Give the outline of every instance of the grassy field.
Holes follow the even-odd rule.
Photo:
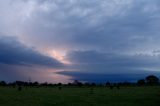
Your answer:
[[[93,93],[91,89],[92,88],[81,88],[67,87],[63,87],[61,91],[57,88],[22,88],[22,91],[18,91],[17,88],[1,87],[0,88],[0,106],[160,106],[160,87],[152,86],[154,87],[123,87],[119,89],[120,90],[116,89],[111,90],[108,88],[103,87],[99,87],[93,88]]]

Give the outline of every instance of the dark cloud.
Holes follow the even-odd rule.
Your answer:
[[[87,1],[82,0],[80,1],[67,1],[63,0],[57,1],[53,1],[47,0],[49,1],[39,3],[38,1],[33,2],[29,1],[28,4],[32,7],[31,3],[35,7],[28,12],[29,16],[25,18],[21,27],[20,33],[27,34],[29,35],[24,37],[31,40],[32,38],[32,42],[28,41],[32,44],[35,43],[40,45],[41,47],[60,48],[84,49],[87,50],[93,49],[100,50],[119,52],[123,49],[123,52],[133,52],[131,53],[140,52],[151,52],[159,47],[154,43],[159,44],[159,29],[158,25],[159,21],[159,12],[160,10],[158,6],[158,0],[151,1],[147,1],[141,0],[142,1],[134,0],[115,0],[111,1],[109,0],[105,0],[97,1],[99,0]]]
[[[139,69],[137,68],[145,69],[143,68],[149,69],[149,67],[156,68],[159,66],[160,60],[160,55],[152,55],[136,54],[132,55],[124,54],[118,53],[120,54],[109,53],[93,51],[75,51],[68,53],[67,57],[66,55],[67,60],[71,61],[74,64],[84,65],[88,66],[93,67],[93,70],[96,68],[94,67],[101,68],[107,71],[107,70],[110,71],[110,68],[116,69],[118,71],[123,72],[122,68],[126,68],[128,69],[130,68],[131,70],[136,68]],[[150,71],[152,71],[151,69]],[[154,69],[153,71],[155,71]]]
[[[14,35],[18,38],[0,37],[0,50],[2,51],[0,54],[0,63],[12,65],[39,65],[56,68],[60,68],[64,65],[54,58],[51,58],[42,54],[46,54],[55,52],[57,59],[63,60],[65,62],[70,61],[70,66],[65,67],[67,72],[68,70],[86,73],[94,74],[113,74],[111,73],[120,74],[125,74],[145,73],[145,71],[159,71],[159,49],[160,33],[159,29],[160,19],[160,13],[159,0],[84,0],[13,0],[0,0],[0,24],[0,32],[2,32],[6,35]],[[33,46],[38,52],[31,48],[26,47],[25,45]],[[25,44],[24,45],[17,41],[17,39]]]
[[[85,50],[90,50],[90,49],[107,51],[118,52],[122,51],[126,53],[147,52],[151,52],[160,48],[156,45],[159,44],[160,39],[159,34],[159,24],[160,22],[159,17],[160,13],[159,2],[158,0],[154,0],[150,1],[142,0],[141,1],[137,0],[103,0],[99,1],[99,0],[86,1],[86,0],[77,1],[68,0],[70,1],[60,0],[37,0],[33,1],[31,0],[21,1],[17,0],[11,3],[10,4],[11,0],[7,0],[7,2],[3,2],[1,11],[3,16],[8,17],[12,17],[12,19],[5,18],[0,20],[3,26],[0,30],[5,33],[10,28],[9,32],[14,33],[18,36],[26,43],[32,45],[39,45],[35,48],[45,48],[56,49],[63,48]],[[13,9],[7,9],[8,6]],[[18,11],[17,14],[13,11]],[[12,26],[16,25],[16,27]]]
[[[71,80],[77,80],[89,82],[93,82],[102,83],[102,82],[104,83],[108,81],[111,82],[123,82],[127,81],[131,82],[135,82],[139,79],[145,78],[147,76],[151,74],[157,75],[160,76],[160,73],[158,72],[148,72],[142,71],[145,73],[137,74],[133,73],[135,74],[105,74],[95,73],[91,73],[75,72],[68,72],[64,71],[62,72],[58,72],[58,74],[66,75],[68,76],[72,76]]]
[[[52,57],[47,56],[34,49],[36,48],[32,48],[28,47],[20,42],[18,40],[16,37],[6,36],[4,36],[1,32],[0,37],[0,80],[4,80],[8,82],[9,82],[17,80],[28,81],[29,77],[30,79],[31,77],[32,81],[46,82],[44,81],[53,82],[60,81],[59,80],[64,77],[59,76],[59,78],[56,78],[58,80],[54,81],[56,76],[56,73],[54,77],[54,75],[49,75],[49,74],[54,72],[59,69],[64,68],[65,65],[59,61]],[[65,83],[65,80],[64,81]]]
[[[63,65],[63,64],[57,60],[48,56],[46,56],[33,49],[28,47],[24,45],[18,41],[17,42],[16,38],[12,37],[8,37],[0,35],[0,63],[14,65],[31,65],[29,66],[36,65],[40,65],[50,67],[56,68],[64,66]]]
[[[69,53],[68,54],[66,57],[71,63],[73,63],[71,67],[65,71],[63,72],[58,73],[60,74],[69,75],[77,79],[85,81],[95,81],[97,78],[97,81],[104,81],[108,80],[113,81],[124,81],[125,79],[129,81],[136,81],[137,78],[142,78],[150,74],[155,74],[160,75],[159,71],[160,61],[160,55],[148,55],[140,54],[130,55],[107,53],[102,53],[95,51],[73,51]]]

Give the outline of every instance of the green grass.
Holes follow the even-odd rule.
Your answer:
[[[58,88],[22,88],[22,91],[18,91],[17,88],[1,87],[0,88],[0,106],[160,106],[160,87],[156,86],[148,87],[124,87],[119,90],[117,89],[110,90],[109,88],[101,87],[97,87],[93,89],[93,92],[91,92],[90,88],[81,88],[67,87],[63,87],[62,90],[58,90]]]

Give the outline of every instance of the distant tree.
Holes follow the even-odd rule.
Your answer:
[[[33,86],[33,82],[29,81],[31,82],[28,82],[29,87],[30,86]]]
[[[110,83],[109,88],[112,90],[114,88],[114,84],[112,83]]]
[[[78,80],[74,80],[73,83],[74,85],[78,85],[79,81]]]
[[[90,86],[90,83],[86,82],[83,84],[88,87]]]
[[[48,86],[48,82],[45,82],[41,84],[42,86],[47,87]]]
[[[91,86],[96,86],[96,83],[92,82],[94,83],[91,83]]]
[[[14,83],[18,86],[23,86],[24,84],[25,83],[21,81],[17,81]]]
[[[55,85],[51,83],[48,84],[49,87],[53,87]],[[38,86],[38,85],[37,84],[37,86]]]
[[[150,75],[145,78],[147,83],[148,84],[153,85],[154,84],[158,84],[159,82],[159,78],[153,75]]]
[[[138,86],[145,85],[145,80],[143,79],[141,79],[137,81],[137,84]]]
[[[16,87],[16,83],[14,82],[10,83],[8,85],[14,88]]]
[[[62,88],[62,83],[58,83],[57,86],[58,84],[58,89],[61,90]]]
[[[83,83],[82,82],[78,82],[77,85],[77,86],[82,87],[83,85]]]
[[[7,85],[5,81],[1,81],[0,84],[0,86],[6,86]]]
[[[81,87],[82,85],[83,87],[83,83],[77,80],[74,80],[73,83],[73,85]]]
[[[62,83],[59,83],[56,85],[61,86],[62,86]]]
[[[33,83],[33,86],[38,86],[39,84],[37,81]]]
[[[105,84],[106,86],[110,86],[110,82],[106,82]]]
[[[120,84],[118,83],[115,85],[117,89],[120,89]]]
[[[69,83],[66,85],[71,86],[72,86],[72,83]]]

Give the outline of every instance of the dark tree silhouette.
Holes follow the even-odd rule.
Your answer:
[[[105,84],[106,86],[110,86],[110,82],[106,82]]]
[[[82,87],[83,85],[82,81],[81,83],[80,81],[77,85],[78,87]]]
[[[76,85],[80,82],[78,80],[74,80],[73,83],[75,85]]]
[[[83,83],[77,80],[74,80],[73,85],[81,87],[83,86]]]
[[[18,86],[23,86],[25,84],[21,81],[15,81],[15,84]]]
[[[59,83],[56,85],[61,86],[62,86],[62,83]]]
[[[69,86],[70,86],[74,85],[71,83],[66,84]]]
[[[110,86],[109,86],[111,90],[114,88],[114,84],[110,84]]]
[[[48,85],[48,83],[46,82],[39,84],[44,87],[47,87]]]
[[[96,83],[92,82],[94,83],[91,83],[91,86],[96,86]]]
[[[150,75],[145,78],[147,83],[148,84],[153,85],[154,84],[158,84],[159,82],[159,78],[153,75]]]
[[[33,83],[33,86],[38,86],[39,84],[37,81]]]
[[[0,86],[6,86],[7,85],[5,81],[1,81],[0,84]]]
[[[137,84],[138,86],[145,85],[145,80],[143,79],[141,79],[137,81]]]
[[[84,86],[85,86],[89,87],[90,85],[90,83],[86,82],[85,81]]]

